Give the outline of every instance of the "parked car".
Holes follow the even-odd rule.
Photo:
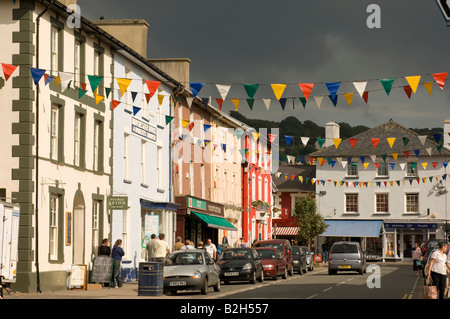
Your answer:
[[[306,253],[298,246],[292,246],[293,263],[294,271],[298,272],[300,275],[307,272],[307,264]]]
[[[279,239],[271,239],[273,240],[269,240],[257,241],[254,245],[255,248],[260,247],[269,247],[278,248],[283,254],[286,259],[288,268],[288,273],[291,277],[292,276],[294,271],[293,262],[292,248],[290,243],[289,240]]]
[[[313,252],[309,250],[307,246],[299,246],[302,252],[303,251],[305,253],[306,257],[306,262],[307,268],[309,271],[313,271],[314,269],[314,256]]]
[[[228,248],[222,252],[217,262],[220,269],[220,279],[226,284],[232,281],[248,281],[253,284],[257,281],[263,282],[264,276],[263,265],[261,259],[255,249],[251,248]]]
[[[283,279],[287,279],[287,264],[286,260],[280,250],[276,248],[266,248],[260,247],[255,249],[260,257],[263,265],[264,273],[264,277],[271,277],[275,280],[277,280],[278,276],[282,276]]]
[[[182,250],[171,252],[165,260],[164,267],[164,289],[166,292],[175,293],[180,290],[200,290],[202,294],[206,295],[208,291],[208,287],[212,286],[216,292],[220,291],[220,279],[219,274],[220,270],[213,260],[205,250],[197,249],[191,249],[189,250]]]
[[[328,271],[329,275],[335,274],[339,271],[357,271],[361,275],[366,272],[366,261],[364,253],[362,252],[360,244],[357,242],[345,241],[341,241],[333,244],[330,250],[328,260]]]

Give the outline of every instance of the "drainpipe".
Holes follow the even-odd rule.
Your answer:
[[[39,185],[38,181],[39,171],[39,120],[39,83],[36,86],[36,107],[35,140],[35,148],[36,156],[35,160],[36,164],[35,171],[35,231],[35,256],[36,278],[36,289],[38,293],[42,293],[40,286],[39,261],[39,236],[38,217],[39,207],[38,203],[39,195]],[[53,5],[53,1],[51,1],[49,6],[48,6],[37,16],[36,21],[36,68],[39,69],[39,45],[40,35],[39,33],[40,19],[49,9]]]

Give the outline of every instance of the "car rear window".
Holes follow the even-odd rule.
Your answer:
[[[257,251],[261,259],[276,259],[275,251],[273,250],[260,250],[258,249]]]
[[[278,248],[282,253],[283,251],[283,244],[279,243],[280,244],[276,243],[258,243],[257,242],[256,247],[265,247]]]
[[[293,255],[299,255],[301,252],[299,247],[294,246],[293,245],[292,250]]]
[[[330,253],[358,253],[358,250],[356,245],[350,244],[342,244],[338,245],[333,245],[331,250]]]

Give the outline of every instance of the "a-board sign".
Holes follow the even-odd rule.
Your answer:
[[[98,256],[94,259],[92,272],[90,282],[97,283],[109,283],[111,279],[112,275],[112,258],[109,256]]]
[[[79,288],[86,289],[87,281],[87,265],[77,265],[73,264],[72,266],[71,264],[71,270],[69,284],[69,288]]]

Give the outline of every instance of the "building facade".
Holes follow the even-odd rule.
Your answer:
[[[321,238],[332,242],[339,239],[353,239],[361,242],[368,255],[382,260],[412,260],[412,254],[416,243],[420,244],[431,238],[445,238],[448,218],[447,173],[447,164],[450,153],[444,146],[443,141],[448,129],[434,141],[419,135],[391,120],[346,140],[339,139],[339,126],[334,123],[328,123],[325,147],[311,154],[310,159],[316,161],[316,192],[324,195],[317,197],[320,212],[329,226]]]
[[[60,2],[22,0],[16,2],[0,1],[1,37],[6,49],[0,53],[0,62],[16,67],[8,81],[2,82],[0,100],[5,107],[0,130],[5,139],[1,175],[5,196],[21,206],[21,215],[19,233],[19,257],[16,289],[20,291],[53,290],[67,287],[68,270],[72,264],[89,264],[95,256],[100,243],[110,232],[110,225],[106,208],[106,197],[111,192],[112,180],[112,123],[111,98],[106,96],[105,88],[110,87],[112,59],[110,41],[97,34],[92,25],[82,22],[79,28],[68,22],[67,6]],[[5,79],[9,72],[4,72]]]

